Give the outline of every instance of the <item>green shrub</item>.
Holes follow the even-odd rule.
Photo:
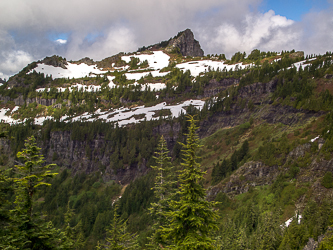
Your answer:
[[[219,192],[216,197],[215,200],[217,202],[219,202],[218,205],[217,205],[220,210],[224,210],[222,209],[229,207],[231,205],[231,201],[229,197],[224,193],[223,192]]]
[[[291,178],[295,178],[298,173],[299,173],[300,169],[298,166],[297,162],[296,164],[294,164],[290,167],[289,172]]]
[[[95,182],[92,187],[96,189],[98,189],[101,185],[101,183],[99,182]]]
[[[327,172],[324,176],[321,183],[325,188],[332,188],[333,186],[333,179],[332,174],[331,172]]]

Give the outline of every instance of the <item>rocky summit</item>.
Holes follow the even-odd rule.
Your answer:
[[[194,39],[194,35],[192,31],[190,29],[186,29],[185,31],[179,33],[175,38],[170,41],[169,41],[168,45],[166,49],[167,52],[172,52],[175,48],[179,48],[180,52],[183,56],[200,57],[204,56],[204,51],[202,50],[200,45],[198,41]]]

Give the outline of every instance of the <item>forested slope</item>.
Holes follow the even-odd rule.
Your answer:
[[[112,108],[128,107],[127,113],[142,104],[152,106],[164,101],[172,106],[190,99],[202,99],[206,102],[202,107],[184,106],[186,113],[193,116],[196,120],[199,147],[195,152],[201,170],[205,171],[204,178],[198,183],[206,188],[207,200],[214,202],[217,230],[211,230],[210,238],[215,249],[302,249],[307,244],[318,245],[320,250],[332,248],[332,233],[330,228],[333,224],[332,197],[333,149],[333,70],[331,54],[311,56],[303,61],[302,55],[286,52],[279,54],[254,51],[246,58],[236,53],[229,63],[253,63],[253,67],[233,70],[211,69],[196,77],[170,63],[167,76],[156,78],[149,75],[140,79],[143,83],[164,81],[166,87],[160,90],[138,89],[122,74],[114,76],[119,84],[119,88],[108,88],[107,77],[86,78],[80,80],[102,84],[100,91],[86,92],[77,90],[60,92],[54,88],[64,86],[75,80],[63,79],[50,79],[38,73],[27,74],[31,65],[1,87],[2,104],[14,117],[25,121],[16,125],[0,124],[6,137],[1,139],[1,198],[8,203],[1,204],[1,213],[6,220],[0,226],[10,231],[14,216],[8,212],[19,208],[14,202],[18,195],[15,179],[18,175],[15,165],[23,163],[16,157],[17,152],[22,152],[26,138],[34,136],[47,164],[56,163],[58,167],[51,167],[52,173],[60,173],[52,178],[46,176],[44,181],[52,185],[38,187],[33,197],[33,214],[45,213],[39,217],[42,221],[52,221],[54,227],[65,232],[69,227],[81,242],[73,242],[57,237],[70,245],[70,249],[93,249],[98,243],[102,246],[108,238],[107,228],[112,229],[118,215],[131,235],[138,234],[129,239],[136,239],[141,249],[148,249],[156,232],[156,218],[148,211],[152,203],[159,204],[160,199],[154,193],[159,172],[151,167],[157,165],[158,146],[161,136],[165,139],[168,153],[173,169],[171,178],[170,193],[177,192],[182,182],[177,172],[186,168],[183,164],[186,157],[181,150],[187,144],[190,122],[184,112],[173,118],[167,108],[155,113],[156,120],[146,120],[125,126],[96,119],[85,121],[61,120],[65,116],[74,117],[88,113],[97,116],[96,109],[105,110]],[[183,199],[176,194],[170,196],[170,210]],[[44,121],[42,125],[36,124],[35,119],[44,115],[51,115],[54,119]],[[159,246],[172,246],[172,240],[161,237]],[[55,87],[49,91],[36,92],[37,87],[46,87],[50,84]],[[13,110],[21,96],[24,103],[17,111]],[[42,105],[42,100],[56,100],[50,105]],[[10,233],[4,232],[1,237],[10,238]],[[178,59],[182,56],[176,53],[169,55]],[[287,227],[284,222],[295,217]]]

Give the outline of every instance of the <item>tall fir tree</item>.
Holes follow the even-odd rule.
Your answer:
[[[155,170],[156,174],[155,180],[155,184],[153,188],[155,197],[157,201],[151,204],[149,211],[153,218],[154,222],[152,229],[153,233],[149,240],[149,244],[145,245],[149,249],[161,249],[165,243],[161,235],[162,228],[167,222],[165,214],[169,209],[169,205],[170,200],[174,198],[174,193],[173,188],[175,176],[173,172],[173,168],[171,161],[171,157],[169,157],[169,151],[167,147],[167,144],[162,134],[155,153],[154,160],[155,158],[157,166],[150,166]]]
[[[82,249],[84,246],[84,236],[82,230],[82,224],[81,220],[79,221],[75,227],[70,227],[70,223],[75,215],[74,209],[70,208],[69,201],[67,205],[67,210],[65,214],[64,213],[65,221],[65,231],[66,239],[65,244],[64,244],[66,249],[73,249],[77,250],[78,249]]]
[[[61,231],[54,228],[51,222],[47,222],[44,220],[42,215],[37,214],[34,210],[35,195],[41,186],[47,186],[51,185],[44,180],[57,174],[48,171],[47,169],[56,164],[44,165],[44,158],[40,153],[40,148],[36,146],[36,142],[34,137],[30,137],[26,141],[24,150],[17,153],[17,157],[24,163],[15,166],[17,171],[17,178],[13,178],[16,184],[15,191],[16,196],[15,201],[15,208],[11,212],[11,231],[7,238],[8,240],[9,249],[61,249],[66,239],[65,235]]]
[[[124,250],[135,250],[139,248],[139,246],[137,240],[137,235],[133,235],[127,232],[127,228],[126,221],[123,221],[119,219],[118,210],[118,203],[114,203],[114,210],[113,221],[110,229],[107,229],[106,244],[100,244],[99,242],[96,248],[97,249]]]
[[[0,249],[5,249],[8,243],[7,234],[8,236],[11,221],[10,218],[10,214],[9,212],[11,208],[11,204],[9,200],[9,198],[10,198],[8,194],[12,191],[11,178],[9,177],[9,173],[10,169],[6,170],[1,170],[0,168]]]
[[[180,187],[177,193],[180,197],[179,201],[171,201],[170,203],[171,211],[167,212],[166,215],[170,223],[163,228],[164,237],[171,240],[172,242],[168,249],[195,250],[206,250],[215,249],[214,245],[215,243],[211,235],[218,228],[216,223],[218,215],[213,206],[217,204],[214,202],[210,202],[205,199],[206,195],[206,191],[202,184],[205,172],[201,171],[196,152],[199,147],[198,136],[196,132],[198,128],[195,124],[196,122],[193,116],[188,116],[189,126],[186,142],[186,144],[182,144],[184,157],[182,165],[182,169],[178,178]]]

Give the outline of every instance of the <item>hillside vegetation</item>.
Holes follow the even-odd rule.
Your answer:
[[[137,54],[126,55],[120,54],[97,63],[102,65],[101,73],[79,78],[58,78],[36,71],[42,62],[32,63],[0,86],[1,100],[1,122],[0,187],[0,246],[6,249],[54,249],[109,249],[119,243],[119,249],[305,249],[332,249],[333,245],[333,77],[332,54],[306,56],[296,51],[268,52],[254,51],[249,55],[238,52],[228,61],[223,54],[198,57],[182,56],[177,50],[164,54],[169,56],[169,66],[160,69],[154,68],[154,61],[136,59],[142,56],[157,55],[146,48],[164,49],[171,40],[156,45],[140,48]],[[37,167],[48,166],[49,172],[38,170],[41,175],[29,190],[21,176],[28,178],[34,174],[20,168],[30,160],[23,157],[34,142],[36,137],[35,153],[39,161],[32,164]],[[72,64],[61,57],[53,57],[42,63],[56,64],[62,70]],[[199,212],[188,221],[183,212],[183,203]],[[198,198],[190,197],[187,187],[192,184]],[[88,58],[76,63],[92,63]],[[152,110],[140,113],[143,106]],[[191,228],[197,219],[196,229]],[[26,194],[33,186],[33,193]],[[214,67],[223,64],[225,68]],[[188,169],[192,170],[190,179]]]

